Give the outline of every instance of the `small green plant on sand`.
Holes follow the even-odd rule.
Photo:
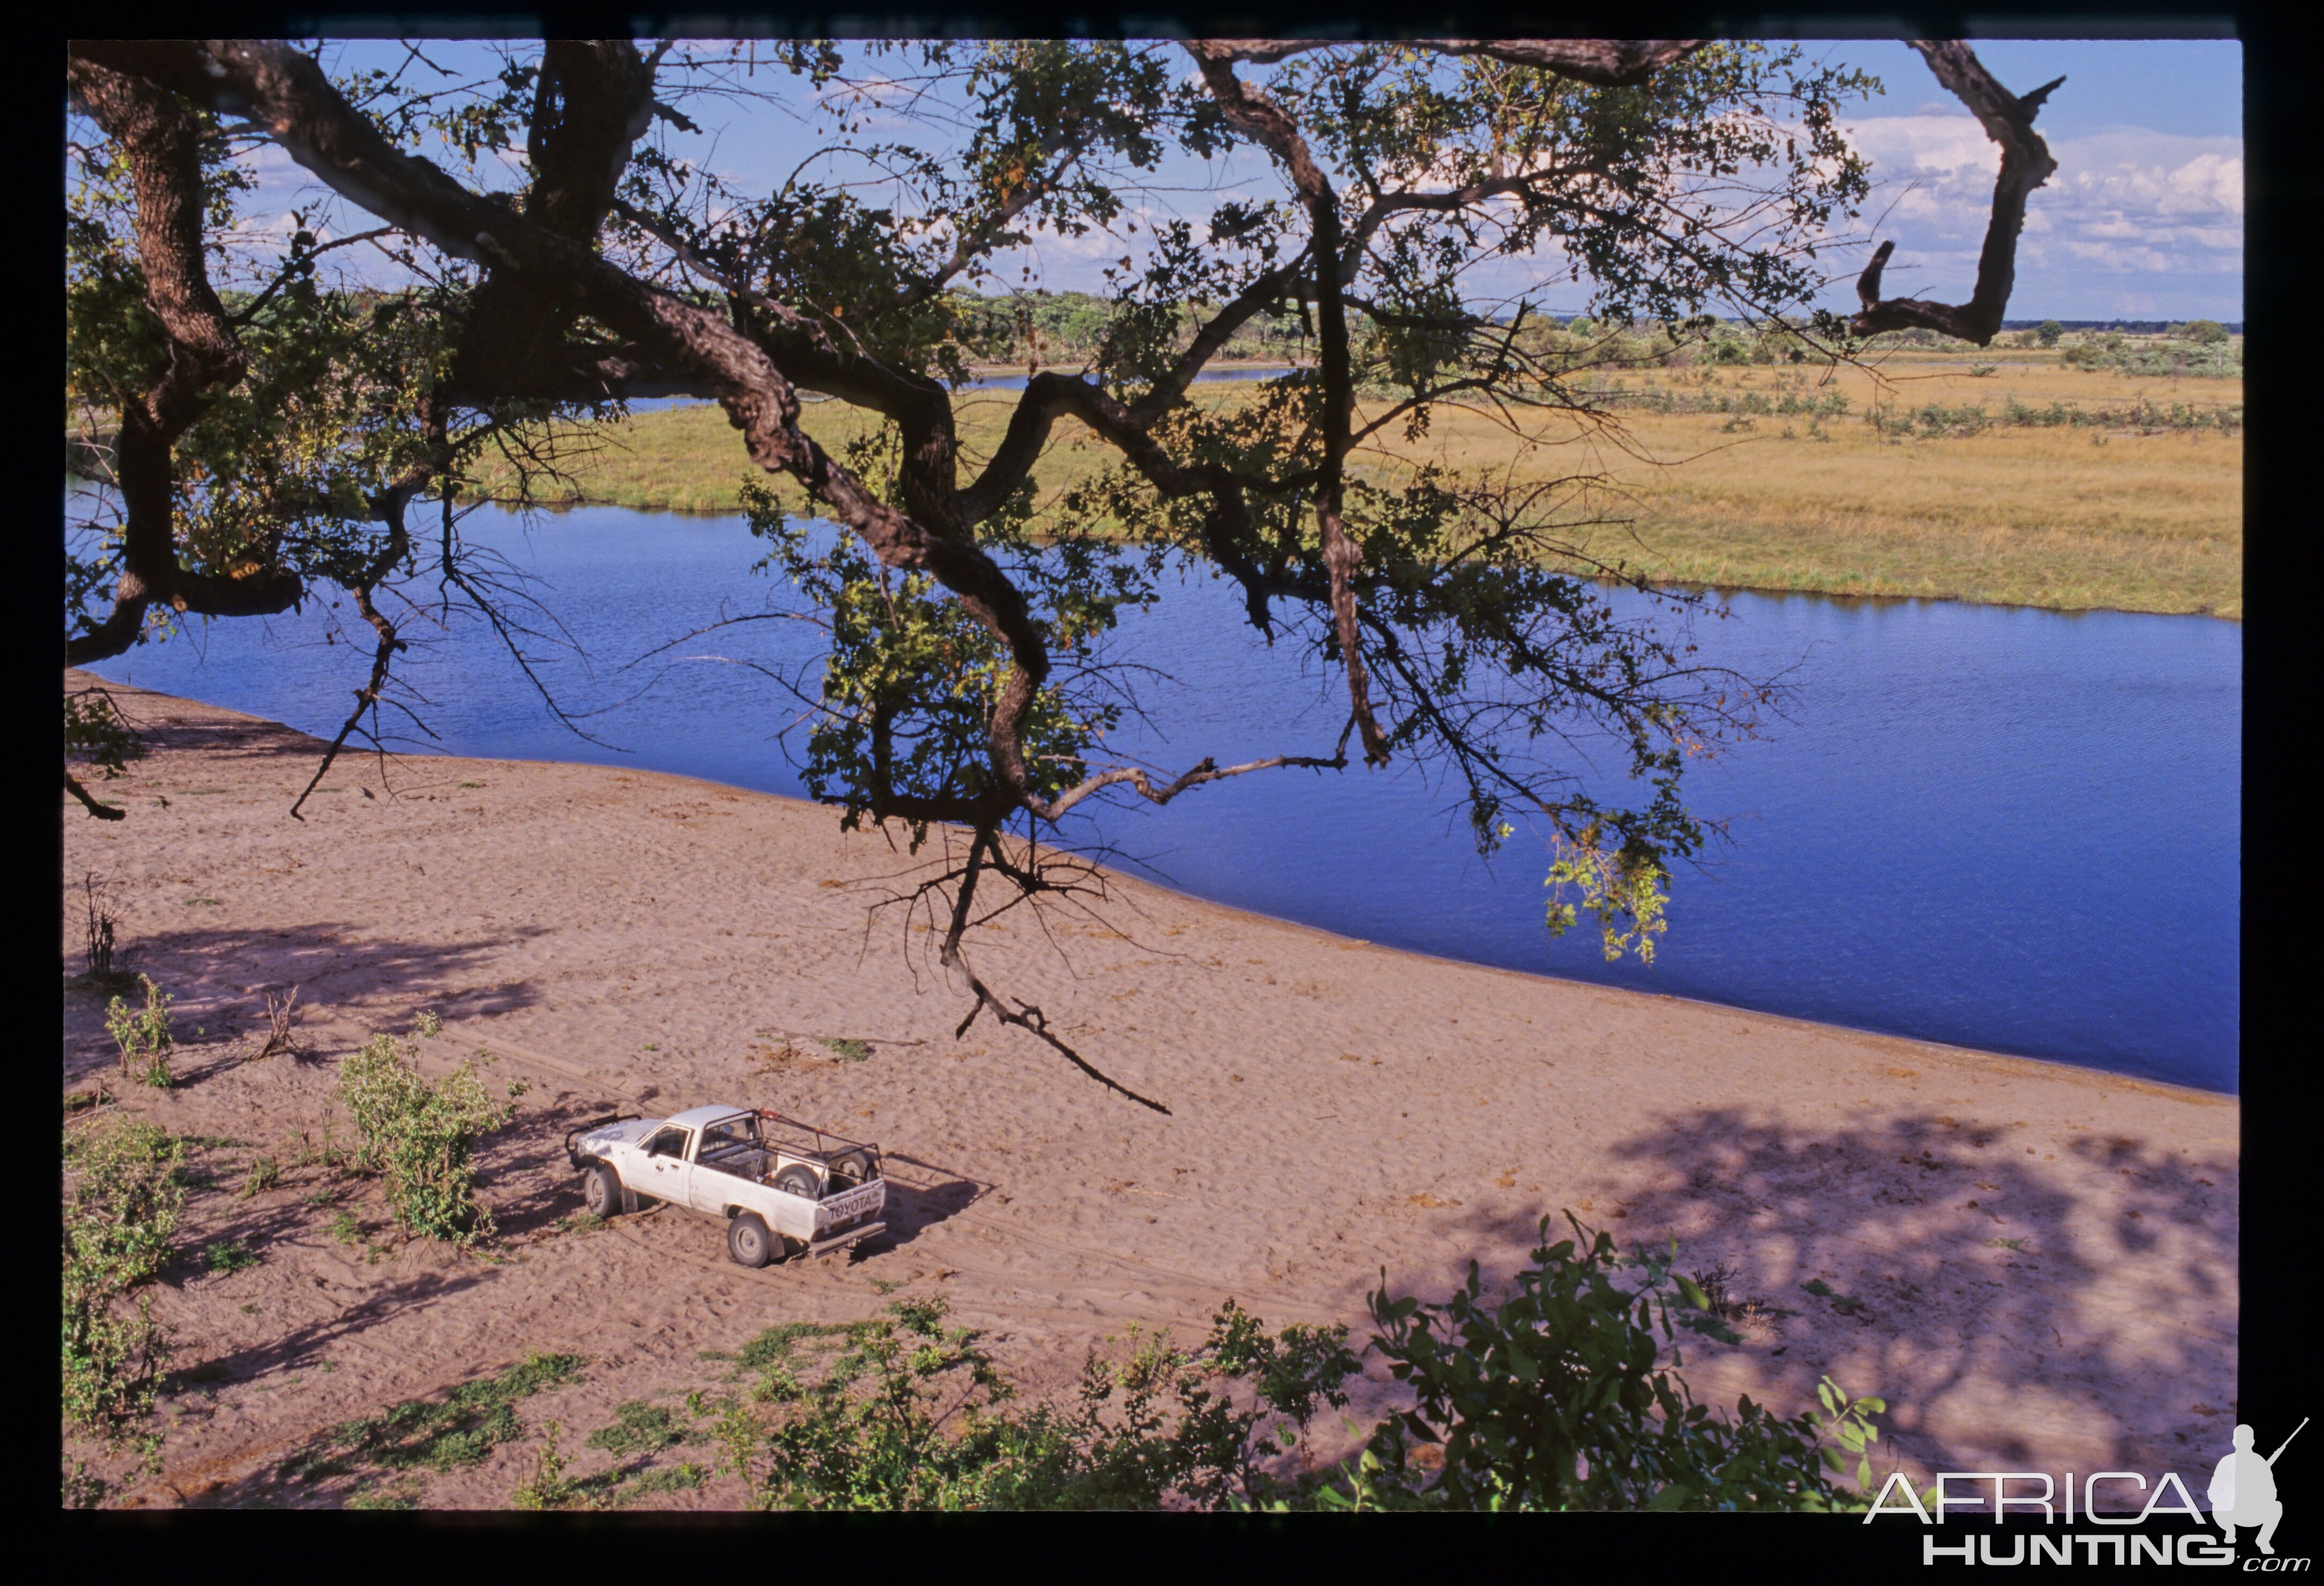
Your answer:
[[[102,1478],[88,1470],[84,1461],[74,1459],[66,1462],[62,1470],[61,1490],[62,1507],[69,1508],[95,1508],[101,1506],[109,1490],[109,1486]]]
[[[473,1153],[477,1136],[507,1121],[512,1110],[492,1099],[466,1063],[432,1086],[419,1074],[411,1055],[383,1034],[342,1063],[338,1093],[356,1128],[355,1166],[383,1177],[388,1207],[402,1228],[413,1234],[469,1246],[493,1232],[493,1220],[475,1198]]]
[[[152,1409],[158,1377],[171,1356],[166,1335],[142,1296],[131,1314],[127,1296],[156,1277],[168,1260],[185,1194],[176,1174],[185,1159],[183,1144],[151,1122],[115,1117],[66,1136],[65,1156],[69,1176],[64,1208],[62,1283],[63,1406],[68,1422],[117,1446]]]
[[[512,1496],[513,1508],[531,1511],[562,1509],[573,1507],[585,1496],[579,1485],[565,1474],[568,1462],[558,1452],[559,1424],[551,1420],[543,1426],[543,1443],[537,1452],[533,1473],[515,1489]]]
[[[261,1154],[254,1157],[240,1193],[242,1198],[251,1198],[279,1185],[281,1180],[281,1167],[275,1157],[271,1155]]]
[[[134,1010],[117,995],[109,1001],[106,1027],[118,1047],[122,1071],[153,1086],[167,1088],[173,1083],[171,1057],[172,1045],[169,1011],[171,1000],[149,976],[139,975],[144,997],[144,1007]]]
[[[576,1477],[568,1473],[571,1462],[560,1451],[562,1426],[555,1421],[544,1424],[531,1473],[511,1492],[512,1508],[529,1510],[596,1509],[622,1507],[650,1495],[692,1489],[699,1486],[706,1472],[690,1462],[656,1469],[644,1462],[653,1455],[697,1434],[678,1425],[667,1408],[632,1400],[620,1406],[615,1423],[588,1436],[587,1446],[609,1452],[618,1462],[593,1473]]]
[[[225,1275],[259,1264],[261,1257],[238,1240],[211,1241],[205,1249],[205,1263],[210,1272]]]
[[[327,1225],[327,1230],[337,1242],[351,1247],[363,1241],[364,1231],[360,1222],[352,1212],[342,1210]]]
[[[689,1433],[677,1423],[669,1408],[640,1400],[624,1403],[617,1408],[616,1422],[592,1434],[586,1446],[605,1450],[618,1459],[658,1452],[688,1438]]]
[[[870,1043],[852,1037],[827,1039],[824,1044],[835,1056],[837,1060],[844,1063],[853,1063],[866,1060],[873,1054]]]

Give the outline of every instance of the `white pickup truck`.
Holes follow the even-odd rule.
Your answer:
[[[586,1209],[602,1219],[636,1209],[644,1198],[670,1203],[726,1221],[728,1254],[739,1264],[758,1268],[801,1251],[818,1256],[884,1233],[885,1185],[877,1146],[842,1139],[770,1111],[706,1105],[658,1120],[629,1115],[580,1125],[565,1136],[567,1158],[582,1175]]]

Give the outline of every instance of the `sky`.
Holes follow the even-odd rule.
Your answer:
[[[2012,319],[2241,319],[2243,262],[2242,44],[2232,41],[1979,41],[1978,56],[2004,84],[2020,94],[2062,74],[2038,122],[2060,168],[2032,198],[2008,318]],[[1876,192],[1837,260],[1826,307],[1853,309],[1852,276],[1875,240],[1896,239],[1886,290],[1960,302],[1969,295],[1999,154],[1977,124],[1904,43],[1853,40],[1803,42],[1809,59],[1862,69],[1881,78],[1885,90],[1842,118],[1852,143],[1871,160]],[[817,147],[814,119],[763,104],[712,99],[687,105],[705,135],[673,137],[673,150],[763,191]],[[1204,216],[1227,191],[1279,192],[1259,153],[1211,166],[1174,156],[1134,214]],[[1102,290],[1103,264],[1143,251],[1144,225],[1137,236],[1041,237],[1005,269],[1053,290]],[[252,159],[261,211],[271,217],[316,196],[305,173],[271,148]],[[386,40],[334,45],[326,60],[337,66],[392,64],[404,51]],[[489,63],[485,45],[429,45],[429,58],[463,71]],[[1529,284],[1541,270],[1514,263],[1480,287],[1511,292]],[[1560,282],[1536,301],[1553,313],[1582,309],[1582,289]],[[866,104],[867,136],[906,124]],[[788,85],[804,100],[805,79],[761,71],[756,83]],[[497,185],[513,185],[522,173],[512,162],[486,174]]]

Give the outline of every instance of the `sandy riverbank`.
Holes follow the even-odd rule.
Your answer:
[[[343,761],[296,823],[284,814],[321,746],[290,729],[133,688],[114,688],[155,747],[102,792],[131,817],[103,825],[65,807],[64,971],[78,973],[81,875],[109,883],[131,960],[179,998],[183,1083],[167,1093],[109,1082],[124,1107],[207,1140],[181,1246],[241,1237],[264,1259],[222,1275],[182,1261],[155,1296],[191,1379],[162,1403],[165,1474],[134,1495],[143,1503],[340,1502],[345,1480],[285,1489],[273,1470],[321,1430],[552,1348],[591,1356],[584,1379],[520,1406],[579,1434],[612,1421],[613,1406],[709,1381],[700,1360],[783,1319],[853,1320],[902,1295],[942,1294],[1032,1388],[1064,1388],[1090,1343],[1140,1322],[1195,1341],[1227,1295],[1268,1321],[1346,1321],[1360,1342],[1370,1286],[1440,1296],[1474,1260],[1504,1274],[1521,1259],[1540,1214],[1566,1208],[1624,1238],[1677,1239],[1691,1270],[1727,1263],[1737,1292],[1798,1314],[1688,1355],[1697,1396],[1806,1406],[1821,1374],[1889,1398],[1895,1443],[1914,1468],[2148,1469],[2213,1456],[2234,1416],[2239,1109],[2236,1100],[2045,1065],[1406,955],[1119,881],[1105,918],[1000,931],[982,950],[981,971],[1047,1012],[1091,1058],[1174,1111],[1163,1119],[1110,1095],[1016,1031],[950,1033],[964,1010],[896,914],[865,917],[915,862],[879,836],[842,836],[835,811],[673,777],[576,766],[445,759]],[[580,1206],[558,1138],[577,1118],[730,1100],[768,1105],[881,1141],[899,1178],[894,1245],[857,1259],[746,1272],[725,1262],[716,1226],[671,1211],[576,1236],[558,1225]],[[246,1200],[234,1194],[249,1155],[320,1137],[336,1057],[425,1010],[445,1018],[430,1062],[493,1052],[492,1078],[525,1081],[517,1122],[484,1155],[503,1262],[396,1245],[374,1206],[356,1203],[371,1250],[333,1238],[320,1168]],[[420,1489],[429,1504],[499,1506],[531,1464],[523,1441]],[[62,1019],[66,1089],[113,1074],[98,998],[69,988]],[[247,1061],[265,992],[296,984],[311,1057]],[[739,1490],[717,1480],[669,1503],[731,1503]],[[819,1041],[866,1041],[866,1060],[837,1062]]]

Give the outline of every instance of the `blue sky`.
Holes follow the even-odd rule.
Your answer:
[[[2061,165],[2057,175],[2032,198],[2010,318],[2242,318],[2242,45],[2232,41],[1988,40],[1977,44],[1980,58],[2007,87],[2022,93],[2062,74],[2069,79],[2047,101],[2039,124]],[[1810,57],[1864,69],[1882,78],[1886,91],[1844,118],[1856,145],[1871,158],[1877,187],[1842,274],[1850,274],[1873,239],[1897,239],[1889,289],[1960,301],[1971,285],[1998,155],[1976,124],[1901,41],[1809,41]],[[782,85],[799,100],[791,113],[770,105],[704,99],[687,106],[706,135],[674,138],[673,149],[741,181],[771,185],[816,146],[802,80],[761,71],[757,85]],[[1142,251],[1144,226],[1137,236],[1043,237],[1008,266],[1054,290],[1099,290],[1103,263]],[[1209,169],[1181,158],[1166,166],[1143,213],[1204,215],[1225,190],[1278,191],[1254,153]],[[269,150],[253,161],[270,215],[316,197],[303,172]],[[401,49],[381,40],[337,45],[330,54],[341,65],[392,63]],[[461,70],[490,61],[484,45],[430,45],[430,57]],[[869,135],[900,134],[902,122],[868,103]],[[1582,306],[1579,288],[1548,290],[1545,307],[1571,311]],[[1496,291],[1522,290],[1543,265],[1486,282]],[[1840,279],[1826,298],[1832,308],[1852,307],[1852,290]],[[521,173],[512,166],[485,173],[497,186],[513,183]],[[906,63],[890,60],[881,69],[903,76]]]

